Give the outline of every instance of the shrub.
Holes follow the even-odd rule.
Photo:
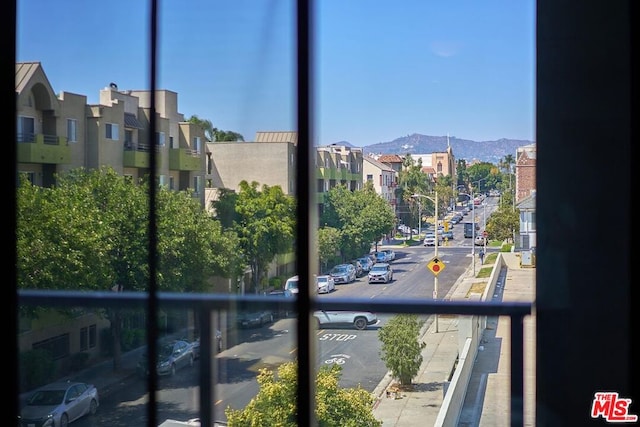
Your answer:
[[[24,390],[30,390],[38,387],[52,381],[55,376],[55,364],[49,351],[42,349],[35,349],[20,353],[20,365],[21,369],[20,382],[20,388]]]

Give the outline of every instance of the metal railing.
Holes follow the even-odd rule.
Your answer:
[[[511,355],[510,359],[511,369],[510,417],[512,426],[523,425],[524,415],[523,403],[524,399],[524,318],[532,313],[532,305],[528,303],[518,303],[428,300],[423,301],[395,299],[389,300],[376,300],[351,298],[347,299],[318,299],[312,298],[306,302],[299,298],[293,299],[285,297],[246,295],[157,293],[157,302],[175,308],[195,310],[200,321],[200,356],[202,360],[199,381],[200,420],[202,426],[214,426],[212,405],[206,402],[215,402],[216,398],[213,385],[209,379],[213,376],[210,360],[214,357],[211,313],[222,310],[290,310],[298,313],[298,320],[305,313],[310,317],[314,310],[358,310],[392,314],[396,313],[444,315],[481,316],[509,316],[511,326]],[[37,306],[65,308],[77,306],[96,308],[148,308],[150,295],[146,293],[130,292],[96,292],[21,290],[18,293],[19,306],[24,307],[33,307]],[[150,332],[147,336],[147,345],[159,337]],[[151,411],[158,412],[153,399],[149,401]],[[299,328],[295,333],[305,335],[303,328]],[[309,312],[303,309],[309,307]],[[150,423],[149,427],[156,427]]]

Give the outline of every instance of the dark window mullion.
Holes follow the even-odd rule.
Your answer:
[[[296,179],[298,184],[296,188],[297,204],[297,249],[296,260],[300,283],[297,301],[298,324],[297,339],[298,357],[297,362],[298,366],[297,421],[300,426],[317,426],[314,413],[315,388],[313,363],[315,359],[313,352],[315,335],[311,333],[311,305],[310,280],[312,252],[311,235],[316,211],[312,174],[315,169],[313,160],[314,156],[312,123],[313,123],[311,95],[313,86],[312,71],[313,49],[312,51],[313,17],[309,0],[298,0],[296,4],[297,70],[297,130],[298,134]]]
[[[158,327],[157,320],[158,307],[157,288],[157,235],[156,206],[156,191],[157,185],[156,181],[157,169],[156,161],[157,153],[155,149],[156,145],[155,139],[157,130],[156,103],[158,31],[158,0],[150,0],[150,32],[149,36],[150,50],[149,54],[150,64],[149,74],[150,84],[150,129],[148,137],[150,172],[149,181],[149,256],[148,260],[149,266],[149,296],[147,304],[147,340],[149,373],[147,379],[148,383],[149,400],[147,418],[149,427],[154,427],[158,425],[157,402],[157,393],[158,385],[157,370],[153,368],[156,364],[158,358],[157,349]]]

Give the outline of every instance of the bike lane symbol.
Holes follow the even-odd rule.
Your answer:
[[[330,355],[332,356],[323,363],[328,364],[334,364],[343,365],[350,357],[349,355],[343,354]]]

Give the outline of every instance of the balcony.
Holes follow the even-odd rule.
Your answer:
[[[173,170],[188,171],[197,171],[201,169],[202,160],[201,153],[196,150],[185,148],[169,149],[169,169]]]
[[[131,142],[125,142],[125,146],[123,158],[123,167],[144,168],[150,168],[150,148],[148,144],[135,143]],[[161,157],[159,151],[159,147],[155,147],[157,155],[156,162],[156,166],[161,165]]]
[[[66,138],[54,135],[40,134],[23,134],[17,134],[17,155],[19,163],[56,164],[69,164],[71,160],[71,151]]]

